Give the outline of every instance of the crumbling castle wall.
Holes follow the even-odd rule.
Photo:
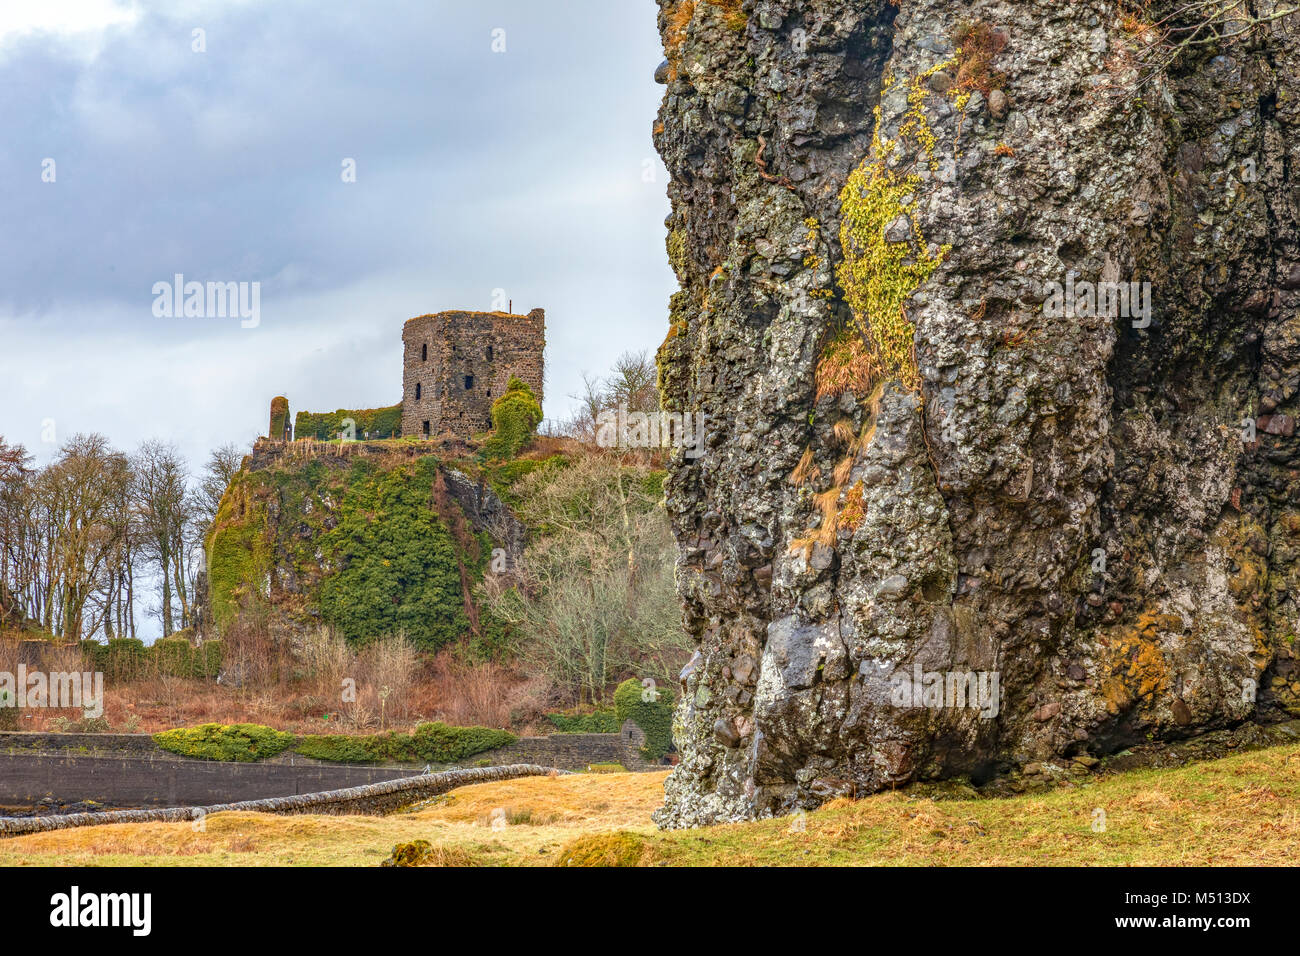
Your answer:
[[[403,327],[403,398],[402,433],[406,436],[429,437],[450,434],[464,437],[491,429],[491,403],[503,394],[512,375],[527,383],[540,402],[543,396],[545,329],[545,310],[535,309],[526,315],[452,311],[412,318]]]

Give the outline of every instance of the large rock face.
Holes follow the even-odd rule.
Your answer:
[[[1293,643],[1300,620],[1300,248],[1296,170],[1300,168],[1300,18],[1284,19],[1163,63],[1152,27],[1101,0],[961,3],[933,0],[660,0],[667,90],[655,138],[672,176],[668,252],[681,282],[659,363],[667,406],[708,416],[708,454],[675,461],[668,486],[688,628],[699,642],[677,719],[682,762],[669,780],[660,825],[685,826],[777,813],[932,776],[989,774],[1044,757],[1107,753],[1144,738],[1171,738],[1300,709]],[[1087,302],[1096,282],[1137,283],[1133,302]],[[953,677],[971,673],[976,707],[955,698]]]

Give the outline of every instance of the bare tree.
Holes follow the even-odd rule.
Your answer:
[[[623,352],[616,361],[612,373],[605,381],[606,407],[618,408],[624,406],[631,412],[658,412],[660,405],[657,383],[657,366],[645,350]]]
[[[144,443],[133,457],[131,496],[140,536],[140,554],[154,566],[160,578],[161,594],[160,616],[164,636],[174,633],[173,594],[181,603],[181,620],[187,619],[189,612],[188,553],[192,538],[192,497],[187,493],[189,477],[186,464],[176,446],[155,440]]]
[[[195,500],[194,505],[195,519],[201,526],[205,536],[215,521],[221,500],[230,484],[241,468],[246,452],[240,447],[232,442],[216,448],[211,452],[203,474],[200,478],[194,492]]]
[[[515,577],[489,577],[483,588],[495,614],[516,627],[521,636],[519,655],[524,665],[573,698],[599,702],[612,682],[635,673],[668,680],[689,656],[673,582],[675,549],[652,470],[646,467],[634,468],[602,455],[590,455],[555,473],[534,473],[519,484],[522,518],[541,533],[527,548]]]
[[[8,445],[0,435],[0,622],[22,615],[22,610],[18,605],[18,596],[22,591],[25,578],[25,562],[22,550],[22,542],[26,521],[27,486],[31,474],[30,465],[31,458],[22,445]]]
[[[63,446],[57,459],[37,476],[32,488],[34,589],[44,593],[43,623],[47,630],[77,641],[102,626],[112,585],[110,570],[120,550],[121,537],[128,518],[122,514],[130,472],[126,456],[112,449],[102,434],[78,435]]]

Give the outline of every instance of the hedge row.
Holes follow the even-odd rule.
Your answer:
[[[374,409],[352,410],[341,409],[331,413],[299,412],[295,418],[294,438],[298,439],[313,438],[320,440],[338,440],[344,429],[344,420],[351,419],[354,425],[356,440],[369,438],[381,439],[401,437],[402,405],[390,407]]]
[[[438,722],[420,723],[411,733],[389,732],[364,736],[334,735],[296,735],[253,724],[220,725],[206,724],[191,728],[182,728],[155,734],[154,741],[164,749],[184,756],[215,760],[250,762],[270,757],[287,750],[312,758],[343,763],[394,761],[402,762],[455,763],[482,752],[514,743],[518,739],[507,731],[481,727],[454,727]]]
[[[618,733],[621,726],[614,709],[598,709],[589,713],[551,713],[546,716],[561,733]]]
[[[115,638],[105,643],[92,640],[83,640],[80,646],[86,660],[93,670],[103,672],[108,680],[129,680],[154,673],[170,676],[193,678],[215,678],[220,672],[224,654],[224,644],[219,640],[207,641],[195,648],[186,637],[170,637],[160,639],[148,646],[136,638]]]

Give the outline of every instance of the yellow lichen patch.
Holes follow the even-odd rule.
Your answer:
[[[930,92],[927,84],[935,74],[956,64],[957,60],[953,59],[936,64],[912,79],[908,93],[908,102],[909,106],[899,130],[900,139],[913,141],[925,155],[932,169],[937,168],[937,160],[934,154],[937,147],[937,139],[929,123],[925,108]]]
[[[898,378],[908,389],[920,388],[913,343],[914,329],[905,312],[905,302],[927,281],[952,247],[946,245],[932,254],[912,215],[921,181],[916,175],[903,175],[887,168],[886,161],[895,144],[880,140],[878,107],[873,155],[851,173],[839,197],[842,216],[840,238],[844,259],[837,268],[837,279],[866,344],[866,352],[882,378]],[[891,226],[906,233],[905,238],[887,239]]]
[[[1169,685],[1168,667],[1160,645],[1159,635],[1163,632],[1181,633],[1183,626],[1181,619],[1173,615],[1145,612],[1132,627],[1126,628],[1111,638],[1103,654],[1101,665],[1102,679],[1101,688],[1109,713],[1116,715],[1135,705],[1150,705]]]

